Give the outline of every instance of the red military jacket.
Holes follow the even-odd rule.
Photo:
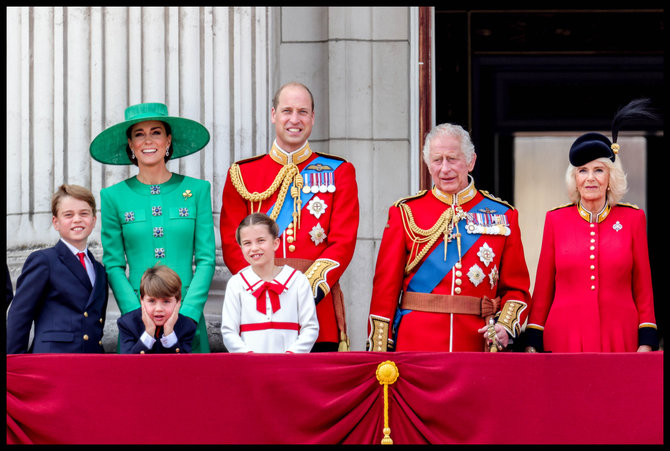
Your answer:
[[[632,205],[622,204],[612,207],[606,206],[602,212],[593,216],[579,205],[571,204],[547,212],[531,310],[527,330],[543,330],[544,349],[553,352],[615,352],[636,351],[639,344],[655,344],[638,342],[638,337],[648,332],[655,338],[656,327],[646,229],[646,219],[643,211]]]
[[[325,295],[317,305],[317,316],[320,328],[317,342],[339,342],[341,337],[338,332],[331,290],[338,281],[352,259],[356,242],[359,219],[358,193],[354,165],[339,157],[312,152],[307,142],[302,148],[291,153],[286,153],[274,144],[268,154],[240,161],[230,167],[223,191],[220,230],[224,262],[233,275],[248,265],[236,241],[235,232],[240,223],[248,214],[259,211],[271,215],[274,205],[281,204],[282,208],[276,220],[280,227],[280,245],[274,257],[305,259],[315,261],[305,273],[309,280],[316,299],[319,289]],[[294,164],[302,175],[302,188],[294,185],[299,184],[290,170]],[[279,199],[283,181],[288,180],[295,183],[286,186],[284,196]],[[291,191],[294,187],[293,195],[300,194],[302,205],[294,202]],[[247,200],[241,193],[248,197],[268,197],[261,200]],[[292,203],[296,204],[296,220],[292,216]]]
[[[476,331],[485,325],[485,319],[480,315],[402,309],[399,300],[403,294],[410,292],[495,298],[501,296],[498,323],[503,325],[512,337],[517,337],[527,316],[530,301],[528,271],[525,261],[518,223],[518,212],[508,204],[476,189],[472,180],[468,187],[456,195],[445,194],[434,188],[410,198],[402,199],[389,208],[388,222],[384,231],[376,265],[368,328],[368,350],[386,350],[387,344],[399,351],[483,351],[485,338]],[[438,238],[432,245],[419,230],[427,231],[437,225],[440,217],[453,207],[456,213],[445,257],[444,248],[444,233],[437,229]],[[459,252],[457,234],[461,235]],[[417,263],[413,267],[407,263]]]

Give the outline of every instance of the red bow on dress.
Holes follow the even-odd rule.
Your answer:
[[[279,283],[265,282],[253,293],[257,300],[257,310],[264,315],[266,312],[266,301],[265,292],[269,293],[273,313],[280,309],[280,303],[279,294],[283,291],[285,287]]]

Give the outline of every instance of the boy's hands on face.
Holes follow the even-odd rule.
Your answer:
[[[166,336],[172,333],[174,329],[174,325],[175,325],[178,319],[179,312],[181,304],[181,299],[176,304],[174,309],[170,317],[168,318],[163,327],[164,335]]]
[[[154,337],[156,328],[155,324],[153,320],[148,313],[145,307],[145,302],[141,301],[142,320],[144,324],[146,332],[152,337]]]

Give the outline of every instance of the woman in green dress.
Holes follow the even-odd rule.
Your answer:
[[[208,143],[210,136],[206,128],[198,122],[189,119],[168,116],[166,105],[159,103],[145,103],[128,107],[125,112],[125,121],[110,127],[99,134],[90,145],[91,156],[101,163],[118,165],[135,164],[139,169],[138,175],[101,190],[101,234],[103,250],[103,261],[113,293],[122,315],[140,307],[139,292],[140,279],[146,269],[158,263],[165,264],[178,273],[182,282],[182,303],[180,312],[198,324],[191,351],[205,353],[210,351],[203,311],[215,268],[215,245],[210,182],[174,173],[168,170],[166,163],[169,159],[179,158],[197,152]],[[130,268],[126,277],[126,265]]]

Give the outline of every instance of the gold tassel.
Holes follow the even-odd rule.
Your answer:
[[[340,341],[338,347],[338,352],[346,352],[350,351],[350,344],[348,336],[342,331],[340,331]]]
[[[384,445],[393,444],[390,434],[388,407],[388,385],[395,383],[399,376],[399,372],[397,366],[393,361],[388,360],[379,364],[376,371],[376,377],[380,384],[383,385],[384,405],[384,425],[383,432],[384,436],[380,444]]]

